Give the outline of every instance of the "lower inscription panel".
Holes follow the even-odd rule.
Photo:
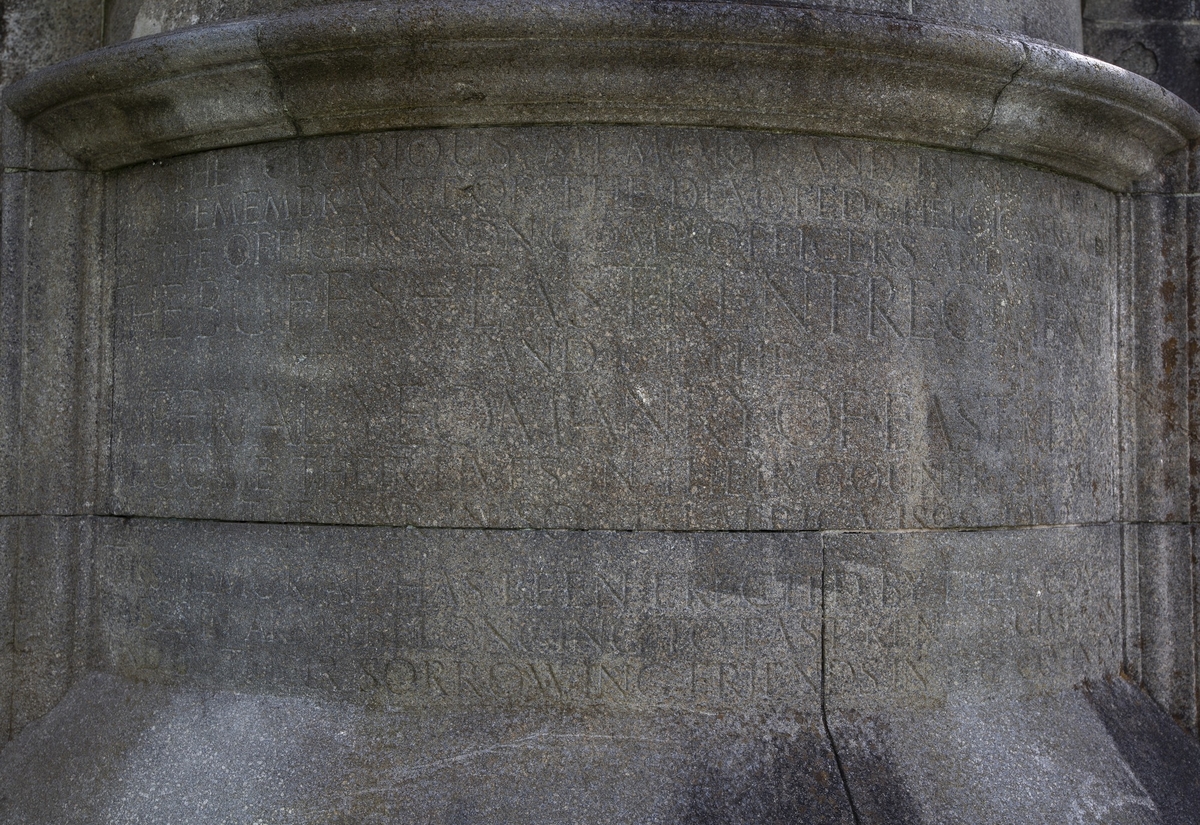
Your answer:
[[[330,697],[383,709],[431,710],[486,706],[663,708],[755,711],[820,708],[822,692],[841,707],[936,702],[959,695],[1010,695],[1059,689],[1119,670],[1119,545],[1112,527],[882,534],[521,531],[259,525],[142,520],[104,521],[96,554],[98,646],[104,669],[130,678],[200,687]]]
[[[1120,528],[1109,525],[1071,528],[829,535],[825,540],[826,691],[832,706],[859,707],[875,703],[916,704],[1067,689],[1085,680],[1118,674],[1121,664]]]
[[[820,682],[820,541],[818,536],[484,531],[255,526],[138,521],[116,528],[101,555],[99,579],[104,654],[110,667],[125,675],[221,687],[250,687],[284,693],[315,693],[387,707],[511,704],[577,707],[597,704],[699,708],[773,706],[817,707]]]

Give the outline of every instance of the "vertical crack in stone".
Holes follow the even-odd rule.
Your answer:
[[[1008,79],[998,89],[993,99],[986,122],[971,140],[971,148],[976,149],[979,141],[992,127],[1001,98],[1007,89],[1017,78],[1028,64],[1031,56],[1029,46],[1022,41],[1023,57]]]
[[[827,621],[826,613],[827,595],[827,546],[823,533],[821,539],[821,593],[820,684],[820,710],[822,723],[854,821],[858,825],[862,824],[846,773],[828,720],[827,705]]]

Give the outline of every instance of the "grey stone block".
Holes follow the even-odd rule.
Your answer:
[[[1018,32],[1080,50],[1080,18],[1078,5],[1070,0],[1025,0],[1021,2],[980,4],[957,0],[832,0],[817,4],[806,3],[801,0],[783,0],[780,5],[832,7],[852,11],[911,17],[921,20],[956,23]],[[192,26],[321,5],[320,0],[234,0],[220,3],[209,0],[118,0],[106,6],[106,43],[114,43]]]
[[[0,822],[42,823],[143,822],[392,822],[398,818],[427,822],[811,822],[815,823],[1024,822],[1184,823],[1194,821],[1198,747],[1135,688],[1121,683],[1102,683],[1039,697],[991,700],[923,709],[893,709],[866,717],[835,712],[830,719],[838,756],[812,717],[631,713],[600,709],[571,713],[519,711],[502,718],[459,711],[433,721],[333,702],[168,688],[90,676],[48,716],[28,729],[0,755]]]
[[[1126,21],[1147,22],[1157,20],[1177,20],[1182,21],[1195,17],[1195,7],[1191,0],[1085,0],[1082,4],[1082,15],[1084,20],[1090,22],[1117,21]]]
[[[1118,259],[1114,196],[1086,185],[981,158],[907,147],[721,131],[583,128],[418,131],[315,140],[199,155],[118,174],[111,254],[116,274],[113,489],[116,512],[175,517],[454,526],[691,529],[903,528],[1103,522],[1115,516],[1117,387],[1112,324]]]
[[[97,542],[95,588],[100,667],[129,679],[212,689],[235,689],[341,700],[373,708],[418,711],[515,707],[655,709],[744,713],[906,707],[1047,694],[1120,671],[1120,546],[1117,527],[894,534],[714,534],[547,531],[468,531],[218,524],[130,519],[104,522]]]
[[[12,715],[15,686],[15,671],[14,616],[16,605],[16,534],[18,523],[16,519],[0,517],[0,748],[12,737]]]
[[[3,450],[7,482],[0,497],[0,512],[15,514],[80,514],[95,505],[98,480],[106,451],[99,439],[100,409],[107,394],[99,385],[104,365],[103,339],[108,316],[103,286],[100,221],[102,190],[97,176],[82,172],[9,172],[4,175],[4,230],[2,311],[6,324],[4,355]]]
[[[1084,42],[1087,53],[1137,73],[1162,85],[1195,106],[1200,100],[1200,74],[1195,65],[1194,55],[1200,43],[1200,34],[1194,20],[1168,22],[1161,17],[1155,22],[1134,22],[1126,20],[1087,22],[1085,26]]]
[[[0,330],[0,611],[0,764],[0,822],[80,822],[1142,822],[1185,821],[1198,779],[1169,725],[1197,723],[1197,576],[1191,436],[1196,434],[1193,247],[1196,111],[1149,81],[1029,36],[1079,43],[1079,9],[1065,0],[788,3],[618,2],[177,3],[114,1],[102,8],[114,46],[28,75],[5,90]],[[11,28],[4,79],[73,48],[51,3],[44,45]],[[1151,698],[1114,679],[1134,676]]]
[[[1122,366],[1121,413],[1124,422],[1122,517],[1131,521],[1186,522],[1191,509],[1189,498],[1190,481],[1188,357],[1184,350],[1190,340],[1188,326],[1188,197],[1148,194],[1131,196],[1120,224],[1126,233],[1119,316]]]
[[[8,729],[14,736],[30,723],[44,716],[65,694],[77,676],[82,675],[93,663],[89,652],[94,648],[90,636],[92,522],[88,519],[48,517],[13,517],[3,519],[4,554],[11,584],[8,600],[10,627]]]
[[[1200,390],[1200,337],[1197,332],[1200,328],[1200,278],[1195,270],[1197,260],[1200,260],[1200,200],[1190,197],[1187,202],[1189,279],[1188,320],[1189,341],[1188,348],[1189,469],[1190,476],[1189,495],[1190,508],[1188,520],[1193,523],[1200,522],[1200,449],[1193,445],[1200,444]],[[1193,152],[1192,165],[1193,176],[1200,172],[1200,164],[1196,164],[1196,156]],[[1193,182],[1192,191],[1200,191],[1200,187]]]
[[[16,280],[6,276],[0,282],[0,472],[9,482],[0,487],[0,513],[12,513],[18,511],[19,487],[15,482],[19,474],[20,451],[19,420],[23,342],[22,334],[20,290],[14,289]],[[12,214],[9,204],[12,193],[7,183],[9,175],[0,173],[0,239],[4,247],[0,250],[0,272],[13,272],[14,249],[23,250],[24,241],[14,229],[12,223],[3,219],[5,210]]]
[[[830,535],[825,541],[825,682],[828,707],[860,711],[879,706],[922,707],[1053,693],[1094,678],[1115,674],[1121,669],[1119,532],[1114,526],[1010,531]]]
[[[5,85],[33,70],[62,61],[102,45],[103,15],[94,5],[70,2],[66,0],[8,0],[1,11],[3,18],[3,36],[0,56],[0,85]]]
[[[1123,679],[1090,683],[1087,687],[1086,697],[1102,721],[1122,757],[1146,792],[1154,801],[1164,825],[1195,823],[1197,816],[1196,802],[1200,799],[1200,746],[1135,687]]]
[[[95,559],[100,666],[127,678],[217,689],[238,689],[327,698],[423,714],[459,707],[676,708],[691,711],[817,711],[821,685],[821,538],[799,535],[424,530],[219,524],[134,520],[105,523]]]
[[[897,709],[867,717],[833,714],[830,723],[860,822],[883,823],[1055,823],[1077,821],[1148,824],[1164,821],[1156,798],[1140,783],[1095,710],[1080,691],[1069,690],[1040,698],[987,700],[982,702],[952,703],[937,709]],[[1194,775],[1193,766],[1181,767],[1180,774]],[[1138,709],[1152,718],[1158,711]]]
[[[134,685],[99,676],[86,679],[54,712],[0,754],[0,823],[254,823],[356,822],[373,825],[397,821],[502,823],[609,822],[852,822],[850,808],[824,731],[809,716],[753,717],[660,713],[631,714],[598,709],[576,713],[526,712],[499,715],[462,712],[438,718],[366,711],[353,705],[222,692],[195,692]]]
[[[1197,728],[1197,687],[1196,658],[1193,526],[1141,524],[1124,526],[1127,560],[1125,567],[1129,583],[1130,611],[1133,615],[1128,631],[1127,651],[1130,671],[1136,675],[1147,692],[1178,721],[1193,731]]]
[[[13,85],[5,99],[23,118],[46,129],[74,156],[101,168],[281,136],[425,127],[571,123],[661,124],[762,129],[864,137],[986,152],[1044,166],[1120,189],[1155,171],[1162,154],[1183,147],[1200,126],[1194,111],[1150,82],[1120,69],[1034,41],[984,31],[829,9],[738,3],[563,2],[546,11],[525,4],[482,2],[450,8],[435,2],[406,2],[393,5],[351,4],[186,30],[116,46]],[[1054,111],[1053,118],[1030,117],[1032,111]]]
[[[0,150],[5,171],[46,171],[83,170],[83,164],[66,153],[61,146],[41,130],[27,128],[20,118],[7,107],[0,107]]]

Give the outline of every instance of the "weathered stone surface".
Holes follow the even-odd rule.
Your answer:
[[[450,714],[439,718],[373,712],[342,703],[132,686],[106,677],[89,677],[48,717],[3,751],[0,767],[0,823],[255,823],[389,823],[394,821],[507,823],[696,822],[710,823],[773,822],[849,823],[854,822],[828,741],[818,722],[801,716],[754,717],[677,714],[618,714],[600,709],[577,713]]]
[[[1000,33],[825,9],[742,3],[564,2],[553,6],[487,1],[448,7],[438,2],[348,4],[189,30],[112,47],[37,75],[10,88],[5,99],[24,119],[52,134],[73,156],[100,168],[277,137],[423,127],[580,123],[666,124],[848,135],[978,151],[1041,165],[1118,189],[1156,173],[1162,154],[1183,148],[1200,123],[1192,109],[1150,81],[1081,55]]]
[[[1078,38],[1079,9],[1066,2],[772,4],[676,2],[409,2],[255,7],[118,3],[105,4],[109,39],[219,20],[94,52],[20,79],[5,92],[0,387],[0,574],[0,731],[0,822],[943,822],[1186,821],[1198,781],[1161,710],[1113,678],[1127,672],[1184,725],[1196,726],[1195,432],[1195,199],[1185,194],[1200,115],[1149,81],[1028,37]],[[52,31],[44,55],[71,51]]]
[[[1121,662],[1120,546],[1118,529],[1109,526],[1012,531],[837,534],[825,538],[825,687],[829,707],[863,710],[878,705],[928,707],[1000,697],[1051,693],[1119,671]]]
[[[96,579],[98,647],[102,668],[132,679],[329,698],[425,715],[457,707],[676,708],[691,711],[816,711],[821,705],[821,538],[815,535],[472,531],[246,525],[134,520],[107,523],[98,541]]]
[[[1196,587],[1194,577],[1193,527],[1186,524],[1139,524],[1124,526],[1127,562],[1125,567],[1128,583],[1127,670],[1138,678],[1149,694],[1181,723],[1194,730],[1197,726],[1196,693],[1197,689],[1195,611]]]
[[[7,564],[2,573],[6,583],[0,604],[7,608],[1,628],[7,631],[0,653],[0,696],[6,712],[0,719],[9,735],[15,735],[31,722],[42,717],[65,695],[75,678],[88,670],[92,646],[88,631],[92,601],[91,571],[92,523],[89,519],[48,517],[0,517],[0,562]]]
[[[1116,201],[1093,187],[976,157],[854,142],[712,131],[576,128],[415,132],[305,141],[201,155],[122,173],[116,178],[113,505],[118,513],[207,518],[512,527],[771,529],[1004,525],[1106,521],[1115,515],[1116,392],[1112,316],[1116,285]]]
[[[1195,16],[1195,4],[1190,0],[1086,0],[1081,4],[1083,20],[1129,20],[1143,22],[1158,20],[1185,21]]]
[[[1189,522],[1200,523],[1200,450],[1192,445],[1200,444],[1200,279],[1195,271],[1195,262],[1200,254],[1200,198],[1187,198],[1188,260],[1188,360],[1189,462]],[[1191,191],[1200,193],[1200,164],[1197,155],[1193,152],[1189,185]]]
[[[814,6],[979,26],[1022,33],[1078,50],[1081,46],[1080,18],[1077,4],[1071,0],[1024,0],[1020,2],[979,4],[963,0],[825,0],[819,3],[806,3],[801,0],[784,0],[779,4],[799,7]],[[191,26],[322,5],[322,0],[232,0],[218,3],[211,0],[118,0],[106,6],[106,43],[113,43]]]
[[[0,13],[3,19],[0,29],[0,87],[30,71],[61,61],[102,45],[103,23],[101,15],[91,6],[66,0],[8,0]]]
[[[3,255],[0,259],[5,288],[0,294],[0,312],[5,322],[2,377],[4,425],[0,431],[0,456],[6,480],[0,495],[0,514],[79,514],[96,505],[97,474],[105,462],[106,449],[99,434],[99,408],[105,395],[98,385],[106,364],[101,342],[108,319],[102,289],[99,216],[102,203],[100,183],[92,174],[70,170],[54,172],[9,172],[4,175]]]
[[[1089,0],[1083,4],[1083,48],[1087,53],[1153,80],[1182,97],[1194,106],[1200,103],[1200,74],[1194,57],[1200,44],[1200,10],[1189,0]]]
[[[1196,427],[1195,372],[1190,368],[1197,355],[1189,295],[1194,293],[1192,232],[1193,198],[1180,194],[1141,194],[1130,196],[1121,208],[1128,213],[1121,221],[1126,233],[1119,316],[1122,372],[1122,514],[1129,523],[1123,529],[1125,549],[1125,666],[1163,707],[1192,730],[1197,730],[1196,595],[1192,534],[1186,522],[1193,516],[1196,467],[1191,436]]]
[[[1134,686],[1122,679],[1089,683],[1084,694],[1102,721],[1122,757],[1147,793],[1154,801],[1164,825],[1195,823],[1197,814],[1196,802],[1200,797],[1200,748],[1194,739],[1162,713]]]
[[[1194,795],[1200,784],[1196,745],[1134,688],[1117,682],[1020,700],[1007,699],[864,716],[833,714],[831,725],[847,787],[823,732],[803,717],[700,716],[676,713],[632,714],[600,709],[577,713],[519,712],[500,717],[460,711],[431,721],[335,702],[173,689],[89,676],[46,718],[29,728],[0,757],[0,823],[186,822],[382,823],[401,818],[435,822],[810,822],[821,823],[1019,822],[1194,823]]]
[[[724,534],[429,530],[220,524],[137,520],[104,522],[97,540],[95,586],[99,666],[130,679],[330,698],[376,707],[426,712],[457,707],[672,708],[690,711],[817,711],[823,694],[837,707],[932,706],[954,698],[1041,694],[1117,672],[1120,666],[1119,544],[1115,527],[1052,530],[887,534]]]
[[[1132,753],[1117,746],[1101,719],[1080,691],[1070,690],[1044,697],[949,704],[932,710],[904,709],[867,717],[832,713],[830,725],[861,823],[977,823],[982,822],[1059,823],[1063,822],[1154,823],[1169,821],[1158,804],[1171,804],[1165,794],[1151,795],[1131,768]],[[1159,720],[1162,715],[1143,697],[1129,703],[1148,718]],[[1180,768],[1183,788],[1196,773],[1194,765]]]
[[[1126,233],[1119,317],[1122,371],[1122,418],[1124,425],[1123,518],[1131,521],[1186,522],[1190,512],[1189,411],[1186,344],[1188,339],[1188,267],[1187,197],[1145,193],[1129,197],[1121,227]]]
[[[12,739],[12,700],[15,683],[15,663],[14,612],[16,605],[16,545],[15,536],[17,521],[10,518],[0,518],[0,744]]]

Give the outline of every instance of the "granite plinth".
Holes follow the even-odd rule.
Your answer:
[[[829,733],[810,717],[698,717],[690,714],[524,713],[504,718],[457,713],[435,723],[328,702],[132,685],[103,675],[84,679],[50,715],[29,729],[0,755],[0,821],[32,825],[90,823],[386,823],[401,819],[441,823],[566,822],[825,823],[1018,822],[1193,823],[1200,780],[1200,748],[1132,686],[1116,681],[1026,701],[995,700],[944,709],[833,719]]]
[[[1184,822],[1196,819],[1196,746],[1170,718],[1197,723],[1193,440],[1193,204],[1182,194],[1200,115],[1151,82],[1028,36],[1078,32],[1078,9],[1042,2],[987,4],[570,2],[412,2],[309,6],[107,4],[109,46],[30,75],[5,90],[0,462],[14,482],[0,491],[0,764],[0,822],[856,822]]]

